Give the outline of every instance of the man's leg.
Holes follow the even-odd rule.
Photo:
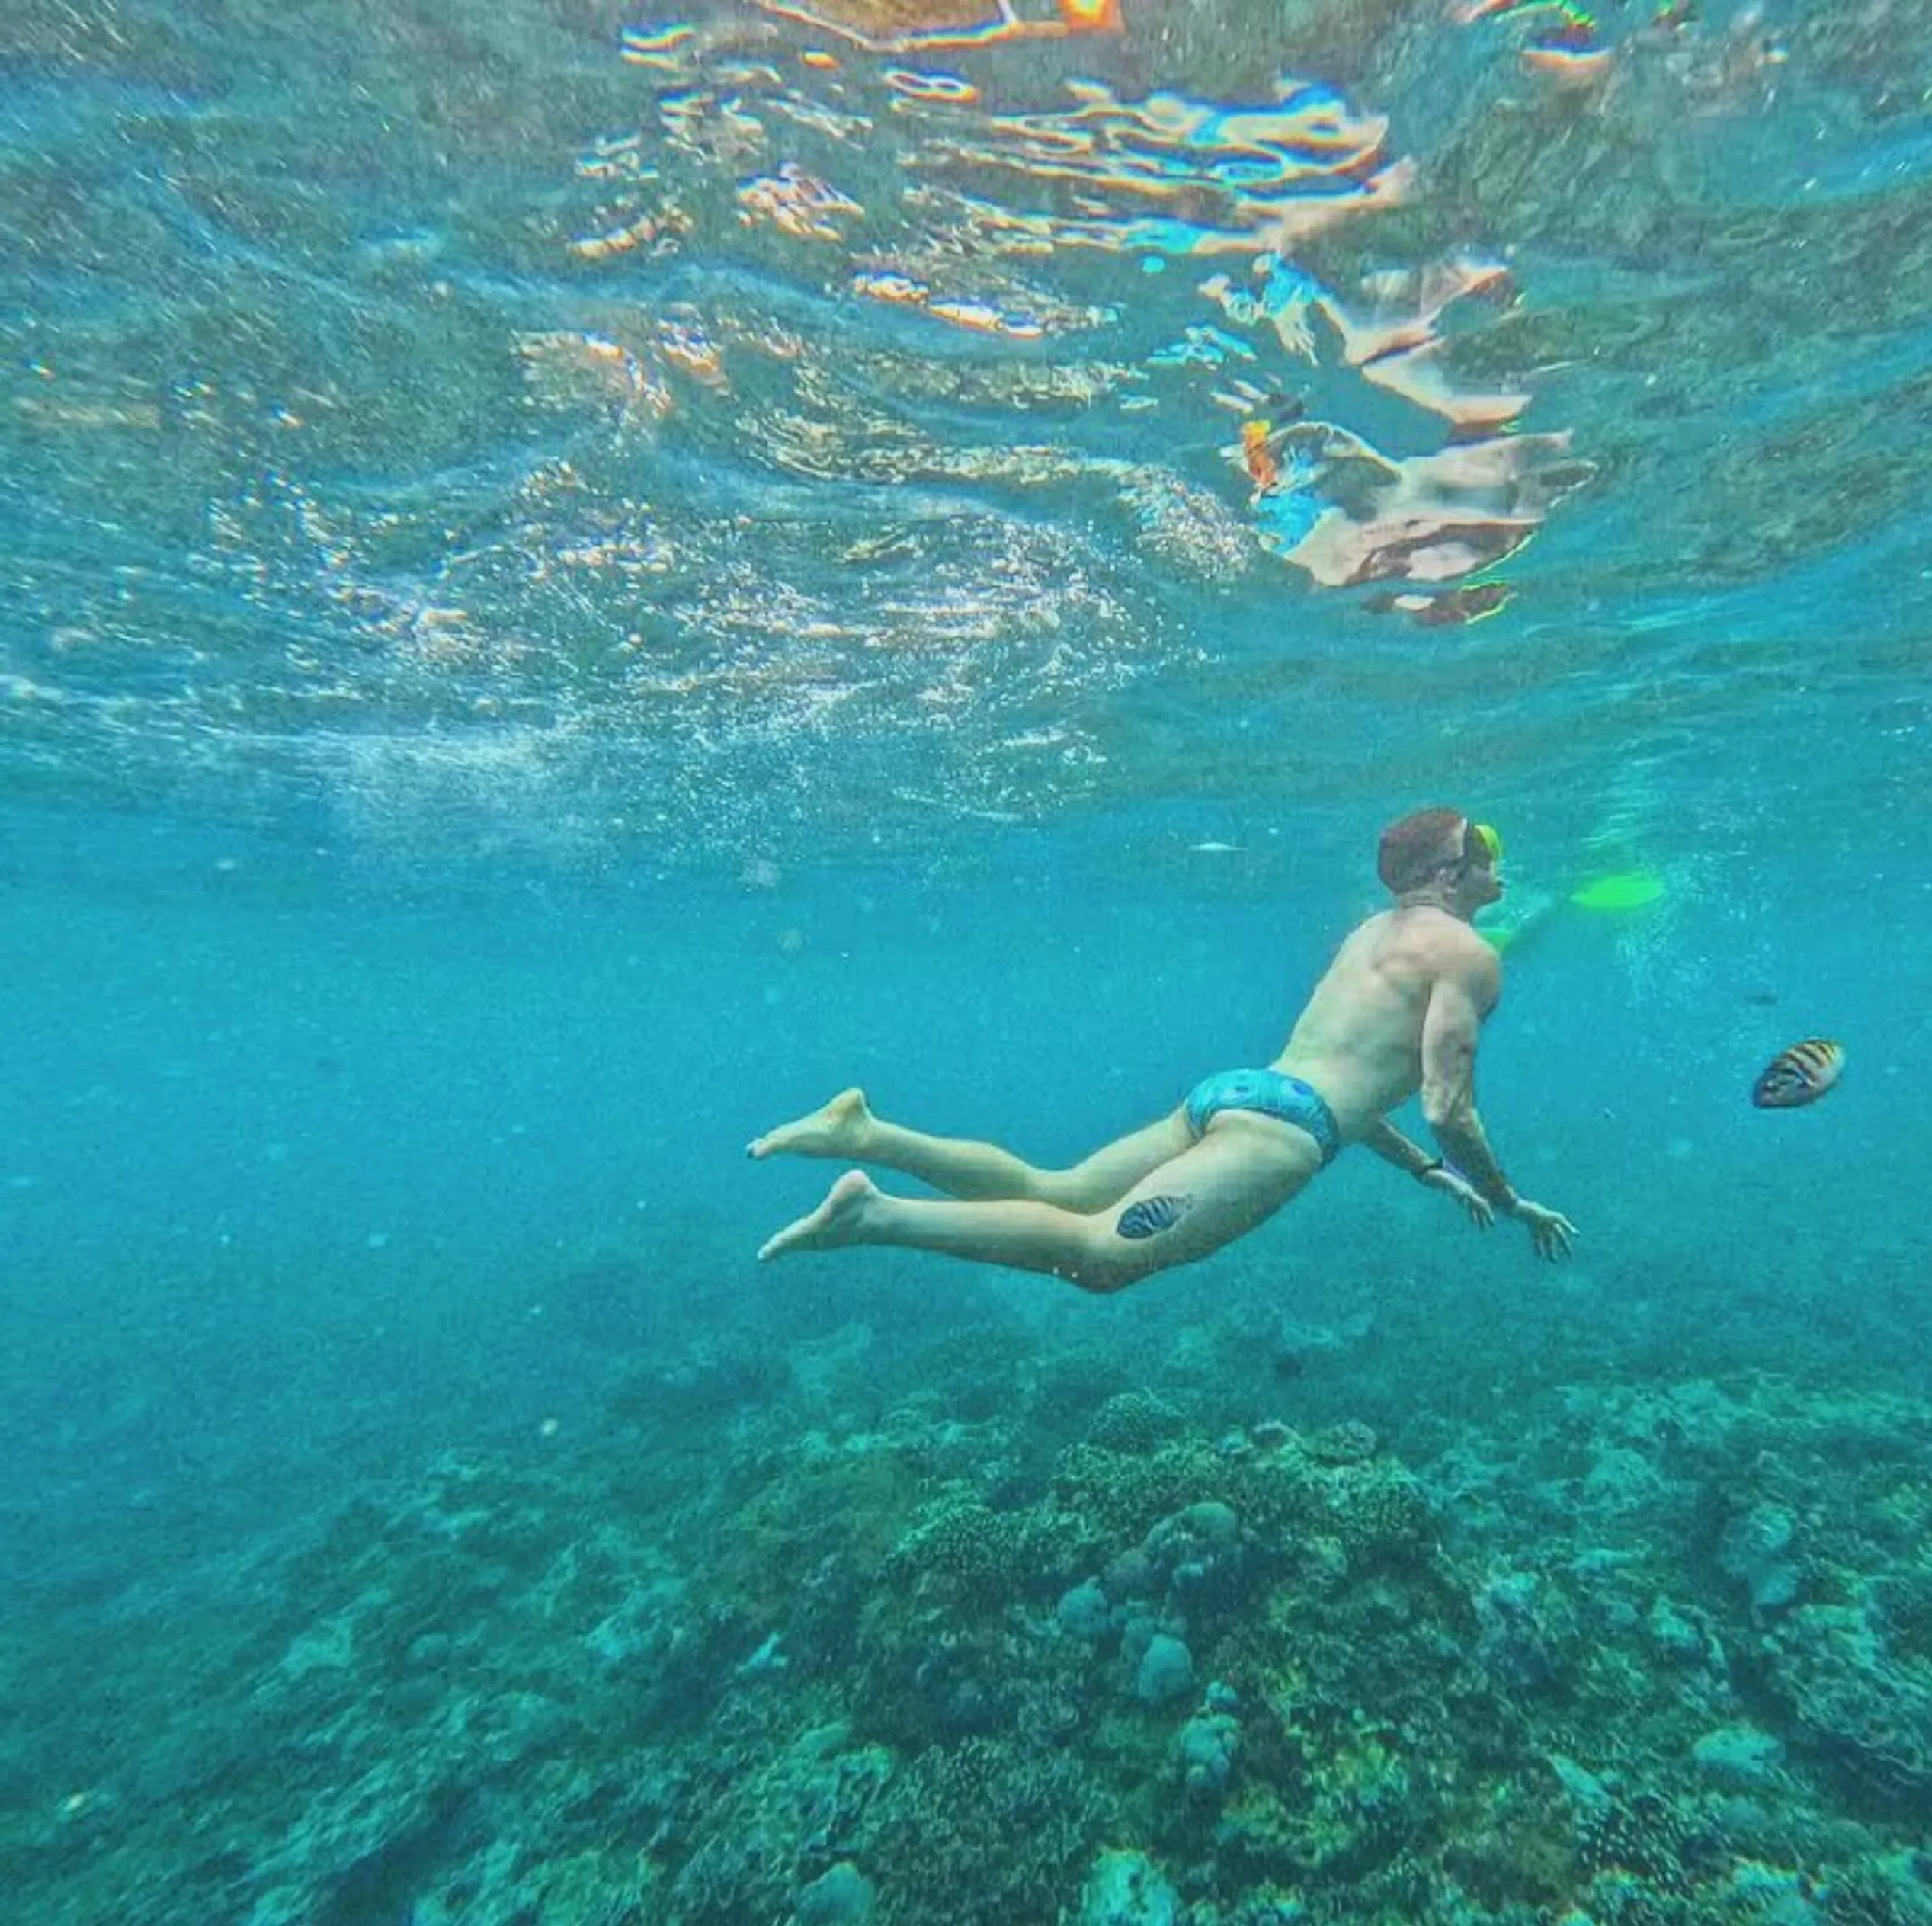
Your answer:
[[[1069,1170],[1042,1170],[995,1144],[931,1136],[880,1120],[872,1114],[860,1089],[844,1091],[822,1108],[751,1141],[747,1153],[755,1159],[787,1153],[872,1163],[901,1171],[962,1200],[1024,1200],[1075,1212],[1098,1211],[1120,1198],[1159,1165],[1184,1151],[1192,1140],[1184,1117],[1179,1111],[1103,1148]]]
[[[1084,1215],[1030,1200],[950,1201],[898,1198],[881,1193],[860,1171],[841,1176],[816,1210],[779,1232],[761,1249],[761,1258],[863,1244],[899,1245],[1062,1277],[1084,1289],[1104,1293],[1120,1290],[1149,1274],[1201,1258],[1258,1224],[1294,1196],[1322,1165],[1315,1141],[1297,1127],[1247,1113],[1225,1113],[1200,1142],[1159,1166],[1115,1206]]]

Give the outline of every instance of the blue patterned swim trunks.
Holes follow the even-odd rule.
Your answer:
[[[1214,1117],[1227,1110],[1250,1110],[1293,1125],[1313,1137],[1320,1149],[1324,1165],[1334,1159],[1341,1146],[1338,1126],[1327,1102],[1313,1087],[1302,1080],[1272,1069],[1231,1070],[1210,1076],[1196,1086],[1186,1101],[1185,1114],[1190,1131],[1198,1139]]]

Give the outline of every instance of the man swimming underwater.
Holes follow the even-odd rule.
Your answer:
[[[1360,1142],[1403,1171],[1455,1198],[1481,1226],[1499,1212],[1525,1223],[1540,1257],[1566,1256],[1575,1228],[1562,1215],[1520,1196],[1501,1171],[1475,1107],[1474,1072],[1479,1030],[1500,994],[1499,959],[1471,926],[1476,910],[1500,899],[1500,840],[1494,830],[1447,809],[1427,809],[1392,823],[1380,837],[1377,872],[1396,900],[1347,937],[1272,1066],[1211,1075],[1172,1114],[1064,1170],[1041,1171],[995,1145],[931,1136],[875,1117],[857,1088],[748,1145],[753,1158],[787,1153],[876,1164],[912,1175],[949,1195],[930,1200],[887,1195],[857,1169],[840,1176],[819,1207],[769,1239],[760,1258],[866,1244],[901,1245],[1060,1277],[1088,1291],[1112,1293],[1157,1272],[1200,1259],[1254,1228],[1289,1201],[1347,1144]],[[1432,1158],[1387,1121],[1386,1114],[1417,1093],[1442,1156]]]

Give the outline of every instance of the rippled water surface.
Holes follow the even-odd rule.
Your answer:
[[[380,850],[597,870],[617,860],[716,867],[885,850],[965,862],[1013,825],[1083,838],[1252,840],[1264,822],[1319,840],[1335,814],[1469,788],[1561,838],[1631,844],[1680,818],[1722,846],[1792,831],[1884,840],[1922,797],[1932,12],[1918,0],[1846,6],[1563,8],[1444,0],[831,0],[655,14],[594,0],[101,5],[12,0],[0,29],[0,236],[8,352],[0,375],[0,750],[8,783],[52,807],[167,807]]]

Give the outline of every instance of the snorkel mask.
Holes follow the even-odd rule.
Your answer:
[[[1491,825],[1470,821],[1465,825],[1461,858],[1466,866],[1498,868],[1503,857],[1504,847],[1500,832]]]

